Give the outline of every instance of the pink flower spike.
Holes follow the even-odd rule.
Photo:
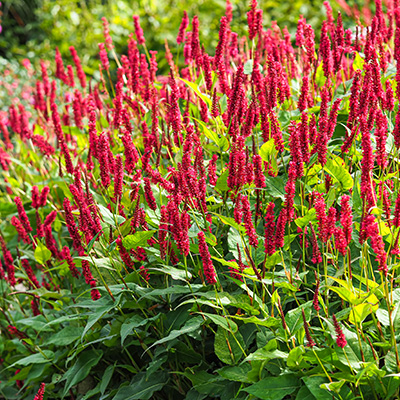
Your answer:
[[[342,329],[339,323],[336,318],[335,314],[334,313],[332,317],[336,334],[336,342],[339,347],[343,349],[347,344],[347,341],[344,334]]]
[[[34,400],[43,400],[43,398],[45,391],[45,383],[41,383],[39,390],[34,398]]]
[[[134,15],[133,18],[134,25],[135,29],[135,33],[137,38],[138,43],[143,45],[144,43],[145,45],[145,40],[143,30],[140,25],[140,19],[138,15]]]
[[[177,44],[180,44],[184,42],[185,38],[185,32],[189,24],[189,20],[188,15],[186,11],[184,11],[181,24],[179,28],[179,30],[177,38]]]
[[[204,274],[206,277],[207,283],[213,285],[217,282],[216,278],[216,274],[211,258],[205,238],[204,232],[200,231],[197,236],[198,236],[199,246],[199,251],[203,264],[203,268]]]

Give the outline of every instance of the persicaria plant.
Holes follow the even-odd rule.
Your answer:
[[[149,51],[139,17],[133,16],[132,33],[127,39],[127,54],[116,54],[107,18],[103,18],[104,43],[99,43],[99,80],[89,76],[74,45],[69,48],[74,65],[65,65],[65,55],[55,48],[55,61],[42,61],[36,72],[30,63],[31,84],[0,117],[1,144],[0,241],[2,253],[0,272],[1,303],[0,308],[1,350],[0,397],[8,399],[110,399],[356,399],[394,399],[399,397],[400,290],[398,285],[400,217],[399,172],[400,124],[400,9],[397,1],[375,4],[375,12],[369,24],[345,20],[325,3],[327,18],[318,32],[300,15],[295,36],[277,26],[264,27],[262,9],[252,0],[247,15],[248,35],[243,38],[231,30],[232,6],[228,0],[225,14],[221,17],[216,50],[208,55],[202,45],[201,19],[184,12],[176,43],[165,44],[165,53]]]

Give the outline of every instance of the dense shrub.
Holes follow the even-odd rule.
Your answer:
[[[400,214],[399,177],[400,118],[398,108],[400,9],[383,11],[379,1],[370,26],[344,30],[341,15],[334,17],[326,1],[327,17],[319,34],[300,16],[295,37],[275,24],[264,30],[262,12],[253,0],[247,13],[248,35],[244,38],[232,32],[230,4],[220,22],[217,46],[210,56],[201,45],[199,18],[183,17],[175,48],[167,47],[164,54],[149,51],[139,18],[134,16],[135,35],[129,36],[126,55],[118,56],[104,19],[104,43],[99,45],[100,73],[98,82],[87,76],[76,48],[68,48],[73,65],[64,65],[64,52],[57,51],[55,62],[42,61],[38,70],[25,60],[23,87],[10,70],[1,79],[10,95],[8,108],[0,114],[1,145],[0,243],[2,251],[0,316],[2,363],[0,393],[5,399],[38,397],[43,398],[100,399],[314,399],[398,399],[400,362],[398,352],[400,315],[398,286]],[[170,73],[161,76],[157,64],[166,59]],[[119,66],[113,76],[111,59]]]

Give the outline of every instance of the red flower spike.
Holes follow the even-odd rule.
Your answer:
[[[266,186],[265,177],[263,171],[262,164],[262,160],[261,156],[257,154],[253,156],[254,172],[254,182],[257,188],[265,188]]]
[[[73,277],[78,278],[80,275],[79,271],[78,271],[74,262],[71,256],[69,248],[66,246],[64,246],[61,252],[61,255],[63,259],[67,262],[69,269]]]
[[[200,231],[197,236],[198,236],[199,246],[199,251],[201,259],[202,259],[204,275],[206,276],[207,283],[211,285],[212,285],[216,284],[217,280],[216,279],[216,274],[211,258],[206,241],[205,242],[205,237],[204,232]]]
[[[301,90],[298,102],[298,109],[302,112],[311,106],[312,106],[312,101],[310,93],[310,85],[308,76],[304,76],[303,79]]]
[[[341,201],[341,208],[340,221],[343,227],[344,234],[346,239],[347,245],[349,244],[352,238],[352,228],[353,224],[352,209],[349,203],[351,197],[347,195],[343,195]]]
[[[327,223],[328,221],[326,213],[326,206],[325,201],[322,194],[318,193],[316,193],[315,207],[319,229],[319,237],[322,242],[326,243],[328,238],[327,231]]]
[[[312,246],[312,257],[311,261],[315,264],[321,263],[322,261],[322,257],[319,248],[316,235],[312,225],[310,226],[312,234],[311,238]]]
[[[228,22],[226,16],[223,16],[220,21],[219,36],[219,41],[215,52],[214,63],[214,69],[218,72],[218,76],[220,80],[221,91],[225,94],[227,91],[226,73],[224,56],[226,45],[227,47]]]
[[[321,307],[319,306],[319,302],[318,298],[319,294],[320,280],[318,279],[317,278],[316,285],[313,298],[313,306],[317,313],[321,310]]]
[[[40,309],[39,311],[39,306],[38,301],[39,297],[38,296],[34,296],[33,300],[31,302],[31,309],[34,316],[37,316],[41,314]]]
[[[328,78],[332,75],[333,71],[333,62],[331,48],[331,42],[329,38],[328,32],[329,28],[329,22],[323,21],[321,30],[320,47],[320,54],[322,59],[323,65],[324,77]]]
[[[339,323],[336,318],[335,314],[334,313],[332,317],[336,335],[336,342],[339,347],[343,349],[347,344],[347,341],[344,334],[342,329]]]
[[[34,400],[43,400],[43,398],[45,391],[45,383],[41,383],[39,390],[36,395],[35,394]]]
[[[56,52],[55,56],[56,68],[55,76],[66,84],[68,84],[68,80],[67,76],[65,72],[64,66],[61,54],[59,51],[58,47],[56,47]]]
[[[74,62],[78,78],[80,82],[82,88],[86,88],[86,76],[83,70],[80,59],[77,53],[75,48],[72,45],[69,49]]]
[[[20,221],[24,228],[28,233],[32,231],[32,227],[31,226],[25,210],[20,197],[16,197],[15,196],[14,201],[16,204],[19,217]]]
[[[84,254],[84,250],[82,246],[81,238],[78,232],[78,230],[72,212],[72,208],[70,202],[68,198],[64,198],[63,207],[64,207],[65,217],[67,228],[69,232],[70,236],[73,241],[73,245],[74,249],[78,252],[79,256]]]
[[[209,181],[212,186],[215,186],[217,182],[216,168],[217,170],[216,164],[218,159],[218,155],[214,154],[212,157],[208,166],[208,173]]]
[[[21,262],[22,266],[24,269],[28,277],[29,281],[29,286],[32,286],[37,289],[41,286],[40,285],[27,259],[22,259]]]
[[[258,240],[257,236],[252,219],[252,214],[250,208],[250,204],[247,196],[243,196],[241,197],[241,201],[243,208],[243,216],[246,232],[249,238],[249,242],[250,246],[257,247],[258,245]]]
[[[294,161],[290,161],[288,175],[289,175],[288,180],[285,186],[285,192],[286,192],[285,196],[284,209],[287,214],[286,221],[290,223],[294,216],[294,200],[296,184],[296,165]]]
[[[336,99],[333,104],[330,111],[328,121],[327,130],[326,135],[327,133],[327,139],[330,140],[333,134],[336,127],[337,121],[337,117],[341,102],[342,99]]]
[[[147,283],[150,279],[150,276],[148,272],[148,268],[146,268],[143,264],[141,267],[140,265],[139,272],[143,279],[147,281]]]
[[[151,210],[156,210],[157,208],[157,204],[155,199],[151,188],[150,179],[148,178],[144,178],[145,185],[144,189],[144,193],[146,201]]]
[[[178,87],[172,71],[171,71],[169,79],[169,84],[171,88],[171,92],[170,103],[169,108],[171,125],[176,137],[180,134],[182,128],[181,121],[181,113],[179,107],[178,100],[180,96],[179,89]]]
[[[52,224],[55,220],[57,216],[57,212],[58,211],[54,210],[49,214],[48,214],[43,224],[45,226],[51,226]]]
[[[264,243],[265,251],[266,255],[271,256],[275,253],[275,242],[274,238],[275,224],[274,210],[275,204],[272,202],[270,202],[267,207],[266,211],[265,220],[265,239]]]
[[[303,324],[305,330],[305,334],[307,341],[307,347],[314,347],[316,344],[312,338],[310,332],[308,324],[306,320],[304,309],[305,308],[302,308],[302,312]]]
[[[133,19],[136,37],[139,44],[143,45],[145,44],[145,40],[143,30],[140,25],[140,19],[138,15],[133,15]]]
[[[160,251],[160,257],[164,260],[167,252],[167,247],[168,243],[166,242],[166,238],[169,231],[168,219],[169,221],[168,211],[167,207],[163,205],[162,207],[161,205],[161,216],[160,220],[158,237],[159,241]]]
[[[200,61],[201,53],[199,38],[199,20],[197,15],[196,14],[193,18],[192,23],[191,44],[190,42],[191,50],[191,59],[193,60]]]
[[[121,155],[118,154],[116,157],[116,169],[114,177],[114,197],[117,201],[121,201],[122,195],[122,188],[123,184],[124,172],[122,163],[122,159]]]
[[[119,253],[121,257],[121,258],[128,270],[130,269],[135,270],[134,263],[129,254],[129,253],[123,245],[121,237],[119,236],[116,241],[116,243],[118,247]]]
[[[103,69],[104,69],[107,71],[108,71],[110,67],[107,50],[105,48],[105,44],[103,43],[99,43],[98,45],[99,49],[99,53],[100,59]]]
[[[376,159],[377,163],[382,169],[386,168],[387,164],[386,144],[388,128],[388,122],[386,117],[380,109],[377,110],[375,136],[376,140]]]
[[[258,32],[257,21],[257,0],[251,0],[250,6],[250,10],[247,14],[247,18],[249,33],[249,39],[252,40],[254,39]]]
[[[15,216],[14,215],[11,219],[11,223],[16,229],[19,237],[23,242],[28,244],[31,243],[28,233],[25,229],[20,220]]]
[[[100,173],[102,185],[106,188],[110,185],[111,181],[110,175],[109,158],[109,140],[107,135],[104,131],[100,136],[98,142],[97,149],[98,155],[98,159],[101,160],[100,165]]]
[[[295,179],[302,177],[304,173],[302,151],[301,140],[300,136],[299,127],[297,123],[292,120],[288,128],[289,132],[289,145],[290,149],[291,159],[289,167],[289,173],[291,169]]]
[[[107,17],[102,17],[101,19],[103,22],[103,33],[105,40],[106,45],[108,49],[108,50],[112,50],[114,47],[112,39],[110,35],[109,24],[107,19],[105,18]]]
[[[336,219],[336,210],[334,207],[330,207],[328,211],[328,213],[326,221],[326,240],[329,240],[332,235],[334,234]]]
[[[181,24],[179,28],[177,39],[177,44],[180,44],[184,42],[185,36],[185,32],[189,24],[189,19],[186,11],[184,11]]]
[[[336,249],[344,256],[346,256],[348,247],[348,243],[347,243],[344,231],[342,228],[335,227],[334,231],[335,243]]]
[[[56,135],[58,140],[61,151],[65,159],[66,167],[68,173],[73,174],[74,169],[72,161],[68,147],[62,130],[60,118],[56,104],[52,102],[51,106],[52,114],[52,118]]]
[[[286,209],[282,209],[278,217],[275,234],[275,244],[276,248],[282,248],[284,245],[284,239],[285,229],[287,221],[287,213]]]

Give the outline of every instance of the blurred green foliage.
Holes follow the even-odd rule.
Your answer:
[[[200,20],[200,30],[201,40],[211,53],[218,39],[219,20],[225,12],[226,0],[115,0],[8,0],[3,5],[3,32],[0,36],[0,55],[9,59],[29,58],[33,63],[40,58],[52,58],[57,45],[64,57],[69,58],[69,46],[74,45],[83,61],[89,68],[86,72],[91,73],[90,68],[97,69],[98,43],[103,41],[101,17],[106,17],[110,24],[110,30],[118,53],[125,51],[128,37],[133,30],[132,14],[136,14],[140,16],[149,49],[162,51],[165,39],[173,47],[184,10],[186,10],[191,18],[197,14]],[[281,27],[288,26],[289,30],[294,34],[299,14],[304,15],[309,23],[317,30],[326,13],[321,1],[297,1],[259,0],[260,5],[264,12],[264,23],[267,28],[275,19]],[[241,0],[233,0],[233,16],[232,29],[240,34],[245,34],[248,2]],[[335,12],[340,8],[333,2],[331,2]]]

